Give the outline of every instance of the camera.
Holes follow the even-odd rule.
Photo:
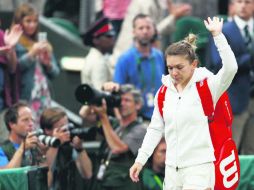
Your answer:
[[[42,129],[37,129],[37,130],[32,133],[32,134],[37,136],[40,142],[45,145],[51,147],[59,147],[61,143],[60,140],[55,137],[49,136],[48,136],[44,134]]]
[[[103,97],[106,101],[108,107],[120,107],[121,101],[121,96],[119,92],[114,92],[112,93],[103,91],[99,91],[93,88],[87,84],[82,84],[78,86],[75,92],[75,96],[78,102],[88,105],[96,105],[100,106],[102,103],[102,101]]]
[[[69,131],[70,133],[71,139],[76,136],[77,136],[82,139],[85,139],[87,135],[88,131],[88,129],[84,128],[76,128],[72,123],[68,123],[68,124],[63,126],[64,129]]]

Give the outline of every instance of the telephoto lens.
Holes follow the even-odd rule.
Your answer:
[[[83,104],[88,105],[98,105],[98,106],[102,105],[102,99],[105,99],[107,104],[107,107],[111,108],[116,107],[120,107],[121,103],[121,96],[119,92],[112,92],[112,93],[104,91],[99,91],[93,88],[87,84],[82,84],[78,86],[75,91],[75,96],[77,100],[78,101]]]
[[[55,137],[53,137],[42,134],[43,135],[39,135],[38,138],[42,144],[52,147],[59,147],[61,143],[60,140]]]
[[[59,139],[55,137],[49,136],[44,134],[42,129],[37,129],[37,130],[32,132],[32,134],[37,136],[41,143],[47,146],[54,147],[59,147],[61,143]]]
[[[76,128],[73,126],[70,131],[71,137],[77,136],[82,139],[86,139],[86,137],[88,134],[88,128]]]
[[[62,128],[69,131],[70,133],[71,139],[75,136],[77,136],[82,139],[86,139],[85,138],[88,134],[88,129],[86,128],[79,128],[75,127],[73,123],[69,123],[65,125]]]

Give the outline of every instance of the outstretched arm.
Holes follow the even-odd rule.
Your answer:
[[[213,18],[212,20],[209,16],[207,20],[204,20],[204,23],[207,29],[208,30],[210,31],[213,37],[218,36],[222,31],[223,22],[223,18],[213,17]]]
[[[106,141],[113,154],[119,154],[125,152],[127,152],[129,149],[128,145],[122,140],[114,130],[110,122],[107,114],[107,110],[106,101],[103,99],[101,107],[96,106],[92,106],[92,107],[97,115],[98,115],[102,124],[102,128],[105,136]]]
[[[217,101],[223,92],[227,90],[231,83],[237,71],[237,64],[235,56],[231,48],[222,32],[223,21],[224,20],[214,16],[212,20],[209,16],[208,19],[204,21],[204,23],[206,27],[211,33],[213,37],[218,52],[222,61],[222,67],[217,74],[213,77],[208,78],[208,84],[212,94],[214,102],[218,102]]]

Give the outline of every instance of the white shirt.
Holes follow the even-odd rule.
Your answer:
[[[235,15],[234,18],[235,21],[240,30],[241,33],[244,38],[245,36],[244,28],[247,24],[248,25],[248,29],[250,34],[253,40],[253,34],[254,28],[253,30],[254,25],[254,21],[252,16],[248,21],[242,20],[239,16]]]
[[[151,122],[147,130],[147,132],[142,145],[137,156],[136,161],[144,165],[154,150],[164,133],[167,145],[166,164],[173,167],[181,168],[214,161],[215,160],[214,151],[209,131],[209,127],[207,118],[204,114],[202,105],[196,86],[196,82],[208,77],[208,85],[212,95],[214,104],[222,94],[230,85],[237,71],[237,63],[234,55],[223,34],[220,34],[214,38],[217,47],[221,57],[223,66],[215,76],[205,68],[197,68],[188,84],[181,93],[176,90],[169,75],[162,77],[162,83],[168,87],[165,97],[164,107],[163,109],[164,121],[162,118],[158,110],[157,99],[157,94],[155,100],[155,107]]]
[[[85,59],[85,62],[81,71],[81,80],[82,84],[85,83],[90,85],[94,87],[95,88],[100,90],[102,86],[104,83],[112,80],[112,74],[110,60],[110,55],[106,54],[103,54],[95,48],[91,48],[88,54]]]

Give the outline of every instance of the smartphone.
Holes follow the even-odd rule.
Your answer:
[[[39,32],[38,35],[38,42],[48,41],[47,40],[47,32]]]

